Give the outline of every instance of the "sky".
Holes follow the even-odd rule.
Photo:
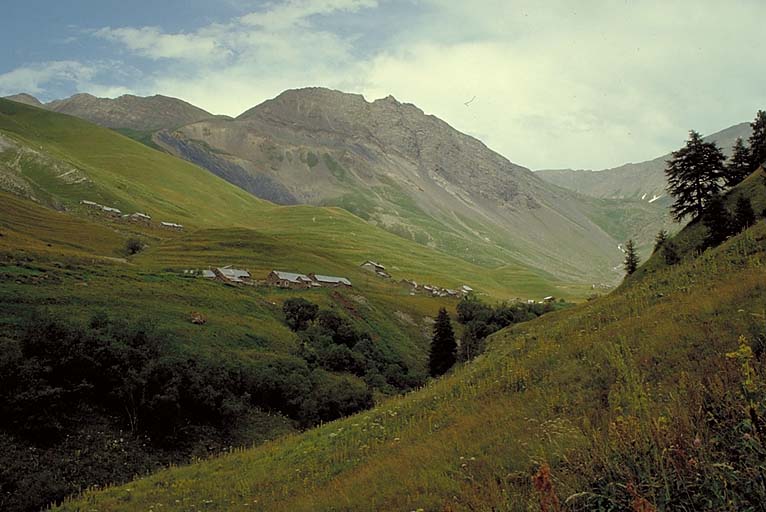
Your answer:
[[[105,97],[161,94],[181,98],[216,114],[236,115],[286,89],[320,86],[363,94],[369,101],[390,95],[443,119],[460,131],[473,135],[514,162],[532,169],[555,168],[599,169],[651,159],[682,146],[690,128],[708,134],[753,118],[757,109],[766,109],[766,56],[764,34],[766,3],[762,0],[709,1],[623,0],[295,0],[273,1],[223,0],[23,0],[3,0],[0,28],[0,96],[27,91],[45,102],[83,92]]]

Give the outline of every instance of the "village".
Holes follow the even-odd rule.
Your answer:
[[[151,225],[152,217],[148,214],[137,212],[129,214],[124,214],[120,209],[104,205],[88,200],[81,200],[80,204],[116,219],[128,221],[146,225]],[[174,222],[162,221],[158,224],[161,228],[179,231],[184,231],[184,226]]]
[[[183,274],[187,277],[199,277],[220,282],[230,286],[248,286],[271,287],[285,289],[341,288],[354,288],[349,278],[311,273],[306,274],[276,270],[271,270],[265,279],[255,279],[249,271],[229,266],[198,270],[184,270]],[[420,294],[433,297],[461,299],[476,293],[473,288],[465,284],[455,289],[446,288],[429,284],[420,284],[413,280],[401,279],[398,283],[407,288],[411,296]],[[359,266],[381,279],[393,279],[384,266],[371,260],[367,260]],[[529,304],[542,304],[556,302],[556,297],[548,296],[538,300],[525,300]],[[525,302],[517,298],[514,302]]]
[[[262,280],[255,279],[249,271],[228,265],[223,267],[217,267],[201,270],[185,270],[184,275],[188,277],[200,277],[221,282],[228,285],[237,286],[262,286],[286,289],[307,289],[323,287],[328,288],[353,288],[352,282],[347,277],[325,275],[314,273],[304,273],[273,270]],[[419,284],[414,281],[404,279],[398,282],[409,289],[410,295],[421,294],[437,297],[449,297],[460,298],[473,293],[474,289],[467,285],[463,285],[457,289],[452,289],[426,284]],[[371,260],[367,260],[359,266],[381,279],[393,279],[384,266]]]

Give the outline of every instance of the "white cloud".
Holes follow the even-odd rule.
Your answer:
[[[140,94],[163,94],[180,97],[213,112],[234,115],[288,88],[316,85],[363,93],[369,100],[391,94],[440,117],[462,131],[473,134],[515,162],[534,168],[567,167],[600,168],[653,158],[681,144],[689,127],[709,133],[752,117],[756,109],[766,107],[766,93],[762,76],[766,61],[760,38],[766,6],[763,2],[661,1],[612,2],[595,0],[585,1],[478,0],[473,2],[447,2],[440,0],[292,0],[271,3],[250,14],[186,32],[168,33],[157,27],[104,28],[92,33],[120,46],[130,58],[150,59],[144,70],[111,80],[121,92],[123,82]],[[106,90],[87,75],[88,65],[52,63],[0,75],[0,87],[40,92],[47,82],[72,73],[80,91]]]
[[[298,25],[306,25],[308,18],[317,15],[331,14],[337,12],[356,12],[362,9],[373,8],[378,5],[377,0],[291,0],[280,3],[272,3],[266,11],[254,12],[241,17],[239,21],[247,25],[258,26],[264,29],[277,31],[282,30]]]
[[[201,60],[226,57],[231,53],[219,40],[216,33],[205,34],[204,32],[191,34],[180,33],[176,34],[165,34],[157,27],[127,28],[117,28],[105,27],[94,32],[94,36],[122,44],[129,50],[142,56],[154,59],[174,59]]]
[[[95,76],[96,70],[91,66],[74,61],[51,61],[24,66],[0,75],[0,95],[8,95],[20,92],[26,92],[30,94],[40,94],[46,90],[46,86],[55,81],[63,81],[81,83],[86,83]]]

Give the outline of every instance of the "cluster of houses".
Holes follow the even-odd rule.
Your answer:
[[[362,269],[366,270],[375,274],[379,277],[387,279],[391,279],[391,276],[386,270],[385,266],[371,260],[368,260],[360,265]]]
[[[201,274],[203,278],[216,279],[228,284],[261,285],[290,289],[305,289],[319,287],[340,287],[351,288],[352,284],[350,280],[344,277],[322,275],[314,273],[306,274],[273,270],[268,275],[265,281],[255,281],[247,270],[238,269],[227,266],[207,270],[203,270]]]
[[[148,214],[137,212],[130,214],[123,214],[121,210],[116,208],[107,206],[88,200],[82,200],[81,204],[105,213],[113,217],[129,221],[148,225],[151,223],[152,217]],[[160,222],[160,227],[167,229],[171,229],[180,231],[184,229],[183,225],[171,222],[164,222]]]
[[[255,280],[250,273],[246,270],[226,266],[204,270],[200,272],[189,270],[184,273],[190,276],[200,275],[204,278],[213,279],[230,285],[268,286],[286,289],[307,289],[320,287],[341,288],[353,288],[350,280],[344,277],[324,275],[314,273],[302,274],[302,273],[273,270],[269,273],[265,280]],[[401,280],[402,284],[409,287],[411,295],[418,293],[429,295],[435,297],[449,297],[460,298],[475,292],[469,285],[463,285],[455,290],[427,284],[422,284],[409,280]],[[384,266],[373,261],[368,260],[361,265],[362,268],[371,272],[382,278],[391,279]]]
[[[473,288],[467,285],[463,285],[457,289],[453,289],[445,288],[428,284],[420,284],[412,280],[402,280],[401,283],[410,287],[410,294],[413,295],[419,293],[429,295],[436,297],[454,297],[458,298],[466,296],[474,292]]]

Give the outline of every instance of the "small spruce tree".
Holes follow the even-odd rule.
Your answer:
[[[732,187],[741,182],[751,174],[751,157],[749,148],[745,144],[742,138],[738,137],[732,149],[732,154],[727,163],[725,171],[725,179],[727,187]]]
[[[451,323],[450,317],[445,308],[441,308],[434,325],[433,336],[430,348],[429,361],[429,372],[432,377],[436,377],[444,374],[455,364],[457,347],[454,332]]]
[[[704,242],[704,247],[714,247],[725,241],[732,232],[732,219],[724,203],[723,199],[720,195],[716,195],[708,202],[703,216],[702,221],[708,231],[708,233]]]
[[[758,167],[766,161],[766,112],[759,110],[753,122],[751,123],[752,133],[749,139],[750,167],[750,172],[754,172]]]
[[[653,252],[657,252],[668,240],[668,235],[667,231],[663,229],[659,231],[655,238],[655,242]]]
[[[626,243],[625,253],[624,268],[627,274],[630,275],[634,273],[637,269],[640,263],[640,260],[637,253],[633,240],[631,239]]]
[[[674,265],[680,262],[681,258],[678,252],[678,248],[675,242],[670,240],[663,245],[662,250],[663,257],[666,265]]]
[[[756,218],[750,199],[743,195],[739,195],[735,208],[734,219],[734,226],[737,231],[742,231],[755,224]]]
[[[668,191],[674,199],[672,214],[676,220],[680,221],[688,215],[699,217],[704,211],[706,203],[721,190],[721,181],[724,176],[724,165],[725,157],[715,143],[704,141],[699,133],[692,130],[684,147],[673,153],[671,159],[667,161],[665,172],[668,180]]]

